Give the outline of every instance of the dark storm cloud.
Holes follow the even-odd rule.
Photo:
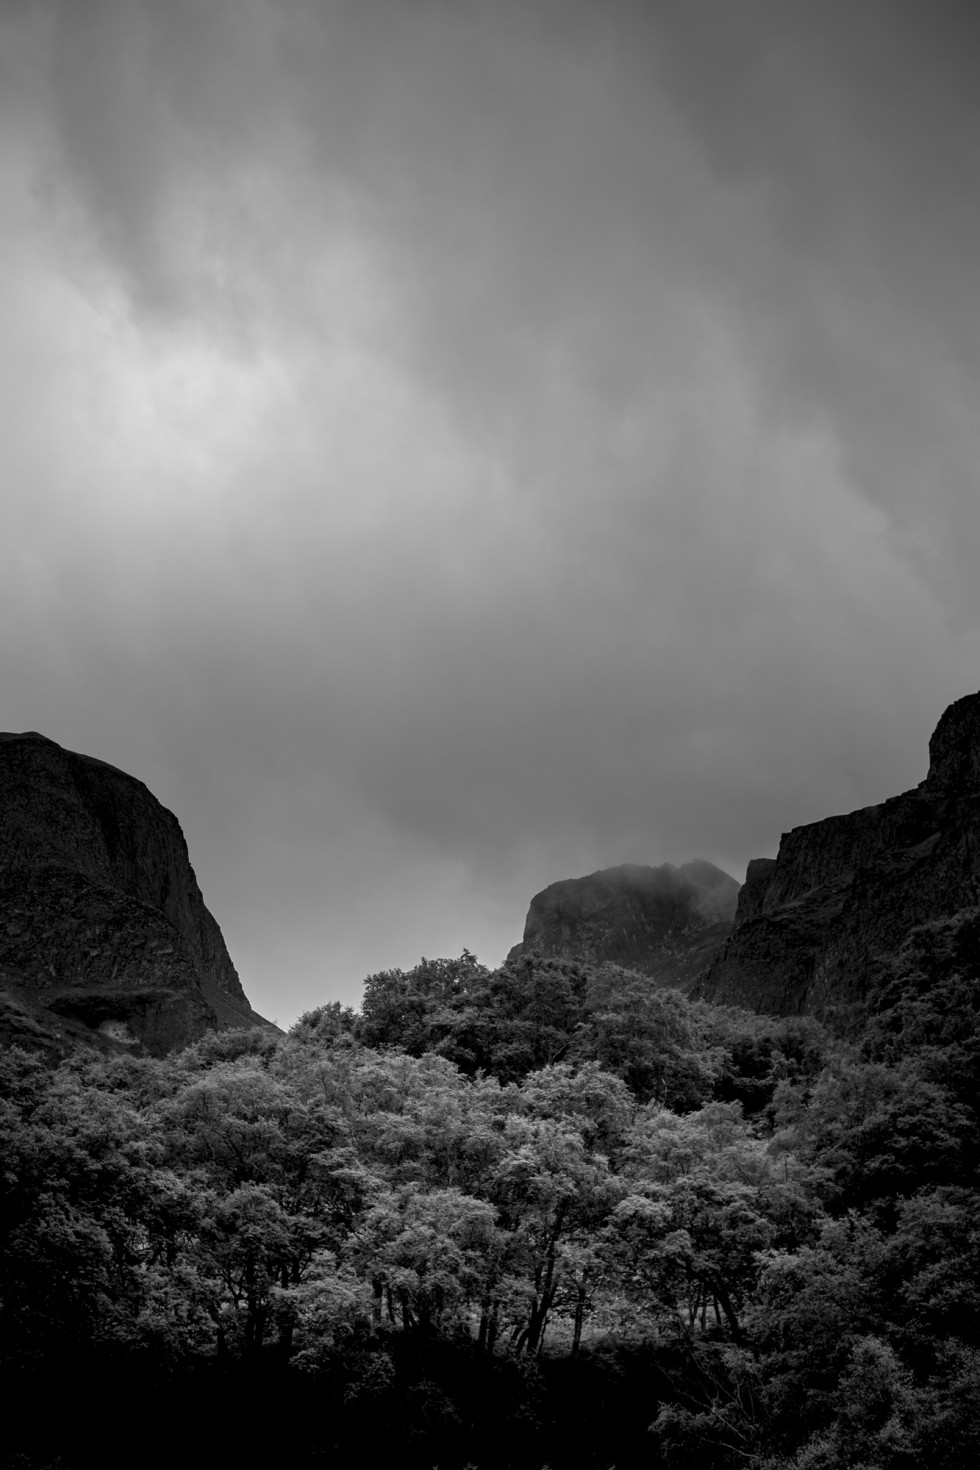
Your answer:
[[[751,190],[767,228],[768,244],[751,262],[734,257],[745,309],[751,309],[760,367],[780,383],[777,398],[796,415],[822,409],[831,416],[856,487],[890,510],[911,541],[924,532],[924,549],[940,533],[950,556],[935,580],[943,585],[954,568],[975,617],[969,550],[960,538],[975,535],[976,383],[980,321],[976,301],[976,262],[980,256],[980,104],[973,67],[980,43],[980,12],[961,1],[928,6],[913,0],[797,5],[758,0],[737,8],[672,0],[656,9],[662,19],[659,80],[700,141],[714,176],[739,190]]]
[[[924,775],[925,740],[944,703],[976,684],[975,586],[977,107],[966,80],[973,16],[952,6],[799,4],[322,4],[307,0],[92,2],[8,7],[0,52],[7,128],[4,267],[8,348],[0,365],[11,422],[3,453],[10,499],[5,563],[7,728],[31,727],[135,771],[175,810],[253,1000],[281,1019],[331,993],[352,996],[365,970],[468,944],[495,961],[517,936],[530,892],[555,878],[613,862],[712,858],[736,872],[790,825],[888,795]]]

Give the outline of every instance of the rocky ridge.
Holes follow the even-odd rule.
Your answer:
[[[643,973],[662,984],[690,986],[711,961],[730,933],[740,887],[734,879],[710,863],[698,860],[679,866],[621,865],[552,884],[531,899],[522,942],[511,950],[509,958],[532,951],[547,955],[569,955],[596,963],[609,962]]]
[[[896,951],[913,927],[980,904],[980,692],[957,701],[945,711],[931,739],[929,774],[917,787],[880,804],[796,828],[783,835],[776,858],[750,862],[730,937],[705,974],[698,992],[709,1001],[742,1005],[777,1014],[812,1014],[846,1031],[859,1023],[866,997],[881,962]]]
[[[205,907],[178,821],[139,780],[97,759],[71,752],[36,732],[0,735],[0,1035],[53,1049],[80,1036],[107,1046],[163,1054],[213,1029],[270,1024],[251,1009],[214,917]]]

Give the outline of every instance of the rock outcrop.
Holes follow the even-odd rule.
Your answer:
[[[931,739],[929,775],[918,787],[878,805],[794,829],[781,838],[777,857],[749,863],[731,936],[700,985],[700,993],[709,1001],[734,1003],[777,1014],[812,1014],[845,1031],[860,1022],[866,995],[880,961],[898,949],[912,927],[980,904],[980,693],[959,700],[946,710]]]
[[[730,931],[739,892],[738,882],[707,861],[694,861],[680,867],[625,865],[554,883],[533,897],[527,916],[522,944],[514,947],[509,957],[532,951],[548,955],[569,955],[596,963],[609,962],[649,975],[661,984],[687,986],[693,983],[718,952]]]
[[[111,1047],[163,1054],[217,1028],[270,1024],[251,1010],[215,919],[205,907],[177,819],[158,802],[143,783],[104,762],[68,751],[38,733],[0,734],[0,1031],[9,1039],[57,1048],[58,1038],[89,1037]]]

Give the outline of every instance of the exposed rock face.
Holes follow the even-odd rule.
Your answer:
[[[179,824],[140,781],[100,761],[70,752],[35,732],[0,735],[0,1021],[9,1039],[29,1039],[31,1028],[62,1035],[96,1033],[109,1044],[162,1054],[216,1028],[268,1023],[251,1010],[217,924],[204,905]]]
[[[525,925],[523,943],[512,950],[511,955],[532,950],[548,955],[569,955],[596,962],[606,961],[647,974],[663,984],[687,985],[695,979],[716,954],[730,931],[740,887],[736,881],[708,862],[694,861],[681,867],[626,865],[602,870],[585,877],[556,882],[532,898]]]
[[[916,788],[876,806],[793,829],[782,837],[777,857],[750,863],[731,936],[705,978],[700,991],[708,1000],[735,1003],[778,1014],[811,1013],[846,1030],[859,1016],[876,963],[899,947],[912,927],[980,903],[980,693],[959,700],[946,710],[930,741],[930,765],[927,778]]]

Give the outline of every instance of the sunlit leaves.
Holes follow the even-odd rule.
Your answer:
[[[73,1061],[51,1072],[17,1054],[0,1059],[2,1348],[18,1364],[84,1348],[140,1355],[170,1372],[181,1364],[287,1366],[335,1388],[335,1404],[363,1428],[376,1406],[457,1433],[461,1404],[437,1374],[405,1372],[404,1344],[462,1352],[489,1366],[511,1365],[529,1395],[537,1368],[564,1353],[582,1367],[612,1344],[650,1355],[664,1390],[654,1432],[664,1461],[775,1470],[867,1465],[898,1470],[934,1446],[949,1465],[969,1462],[977,1430],[975,1406],[980,1280],[968,1023],[936,1015],[922,973],[924,953],[944,984],[970,989],[953,931],[917,940],[915,979],[890,996],[915,1045],[898,1057],[888,1015],[869,1037],[870,1058],[830,1048],[820,1028],[698,1008],[634,975],[530,956],[491,975],[467,956],[375,977],[368,1020],[326,1006],[284,1038],[245,1033],[207,1039],[165,1063],[128,1058]],[[957,1070],[945,1084],[937,1037],[949,1040]],[[385,1034],[383,1047],[365,1045],[368,1021]]]

